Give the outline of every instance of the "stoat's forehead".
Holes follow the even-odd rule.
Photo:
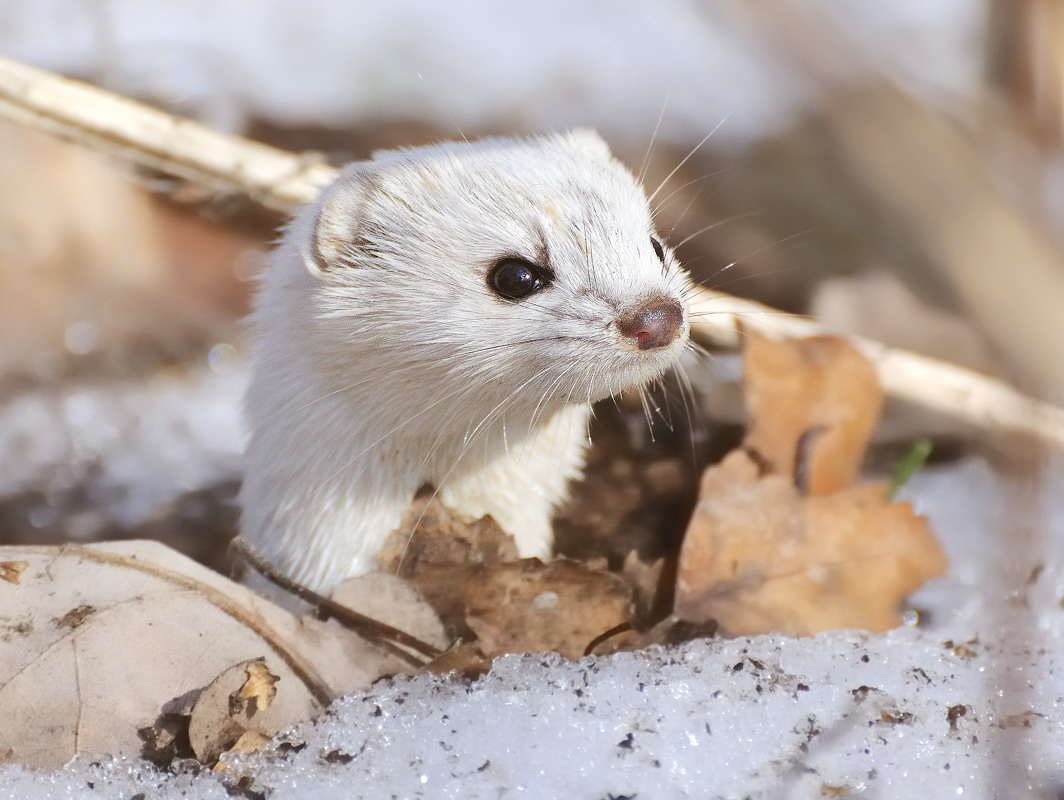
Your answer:
[[[653,225],[644,191],[628,170],[611,157],[601,141],[585,142],[564,135],[531,140],[506,140],[438,146],[400,153],[382,162],[375,189],[378,219],[395,212],[394,225],[419,231],[418,237],[399,237],[400,241],[415,242],[431,251],[450,247],[450,253],[430,253],[479,267],[505,257],[519,257],[556,269],[560,281],[579,285],[595,278],[599,287],[615,278],[630,291],[642,284],[661,284],[661,266],[652,246]]]

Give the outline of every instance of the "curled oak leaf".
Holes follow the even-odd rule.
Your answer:
[[[241,714],[253,719],[258,712],[268,710],[277,694],[277,684],[280,678],[269,670],[263,659],[247,663],[244,667],[246,679],[239,689],[230,694],[229,701],[230,715]]]
[[[861,352],[841,338],[826,335],[779,343],[751,334],[744,349],[744,388],[751,426],[744,443],[770,465],[772,472],[794,478],[800,469],[803,487],[809,495],[825,495],[855,484],[867,444],[883,406],[883,394],[873,365]]]
[[[189,720],[189,740],[197,759],[205,763],[214,763],[223,752],[230,750],[242,739],[245,748],[250,740],[263,741],[285,727],[307,717],[297,695],[287,690],[281,677],[273,672],[266,660],[252,660],[239,663],[225,670],[202,691],[193,706]]]
[[[21,583],[21,575],[29,565],[29,561],[20,560],[18,561],[8,561],[0,562],[0,580],[15,584]]]

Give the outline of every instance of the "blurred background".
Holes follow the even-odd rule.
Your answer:
[[[454,138],[586,126],[597,128],[653,191],[681,164],[657,198],[659,226],[697,278],[706,285],[1000,376],[1037,397],[1064,403],[1064,158],[1064,6],[1053,0],[760,0],[661,0],[655,3],[579,0],[346,3],[339,0],[195,0],[170,4],[120,0],[0,0],[0,54],[84,80],[225,130],[344,163],[380,148]],[[169,177],[138,172],[0,120],[0,544],[152,535],[217,566],[235,526],[242,432],[239,409],[247,344],[240,320],[281,218],[238,197],[213,195]],[[938,452],[992,458],[1026,492],[1041,480],[1039,453],[1027,443],[985,441],[979,433],[914,414],[899,429],[952,443]]]

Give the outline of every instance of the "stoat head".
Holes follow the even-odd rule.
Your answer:
[[[595,401],[656,378],[672,364],[688,341],[687,276],[655,229],[643,188],[593,131],[578,131],[526,139],[491,139],[377,153],[371,161],[350,164],[293,231],[314,295],[318,346],[328,347],[331,364],[388,364],[407,383],[418,373],[465,386],[479,385],[489,397],[526,396],[536,403]]]

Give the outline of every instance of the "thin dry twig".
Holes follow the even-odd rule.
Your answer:
[[[240,137],[219,133],[192,121],[179,118],[108,91],[0,57],[0,115],[88,147],[219,191],[245,194],[266,206],[283,212],[314,199],[319,189],[335,180],[336,170],[321,162],[318,156],[295,154]]]
[[[412,649],[429,659],[437,658],[443,653],[439,649],[399,629],[366,616],[331,599],[309,589],[283,575],[251,549],[244,539],[237,537],[231,543],[231,548],[248,564],[268,580],[284,590],[315,606],[320,617],[326,620],[332,618],[345,627],[378,644],[389,652],[415,667],[423,667],[425,663],[402,648]]]
[[[855,344],[873,363],[885,392],[893,398],[907,401],[990,431],[1028,435],[1059,448],[1064,448],[1064,409],[1023,395],[1004,383],[971,370],[904,350],[892,348],[874,340],[847,334],[847,339]],[[734,349],[740,347],[743,330],[752,330],[774,339],[785,339],[837,333],[813,321],[723,293],[699,288],[690,299],[695,333],[715,346]]]
[[[0,114],[88,147],[222,191],[243,193],[270,208],[287,211],[314,198],[320,189],[336,178],[337,171],[304,155],[295,154],[235,136],[220,133],[92,86],[0,57]],[[873,360],[886,393],[989,430],[1027,434],[1064,449],[1064,409],[1026,397],[1004,383],[960,367],[856,337],[849,337]],[[737,347],[740,342],[739,323],[775,338],[791,338],[828,332],[816,323],[728,295],[700,288],[691,293],[694,332],[718,346]]]

